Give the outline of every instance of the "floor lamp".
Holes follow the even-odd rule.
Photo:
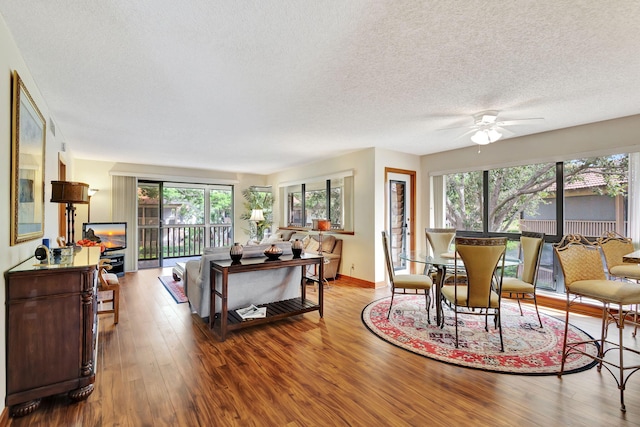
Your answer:
[[[75,208],[74,203],[84,204],[88,204],[89,200],[88,189],[89,191],[89,185],[84,183],[61,181],[52,181],[52,191],[51,202],[58,203],[66,203],[67,233],[67,238],[66,242],[67,246],[72,246],[75,242]]]
[[[330,220],[324,219],[313,219],[312,228],[314,231],[318,231],[318,255],[323,256],[323,232],[330,231],[331,229],[331,224]],[[323,277],[324,283],[319,283],[319,286],[323,286],[323,284],[329,285],[328,280]],[[329,262],[327,258],[323,258],[323,263],[325,264]]]
[[[318,232],[318,238],[319,244],[318,255],[322,255],[322,237],[324,231],[330,231],[331,227],[330,220],[322,219],[313,220],[313,230]]]

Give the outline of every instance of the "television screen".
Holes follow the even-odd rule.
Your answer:
[[[112,251],[126,249],[126,237],[127,222],[111,222],[109,223],[83,223],[83,239],[86,239],[101,243],[105,246],[105,251]]]

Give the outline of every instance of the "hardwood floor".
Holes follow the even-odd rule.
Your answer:
[[[11,426],[53,425],[70,426],[207,426],[241,425],[256,426],[490,425],[494,426],[617,425],[640,425],[640,374],[629,381],[625,395],[627,414],[619,411],[619,394],[614,378],[608,372],[598,373],[595,369],[558,378],[498,374],[462,368],[430,360],[390,345],[367,331],[360,318],[362,309],[367,303],[389,294],[389,289],[364,289],[351,286],[345,279],[334,283],[325,292],[325,314],[322,320],[314,313],[232,333],[223,344],[214,340],[203,321],[190,313],[188,304],[176,304],[156,277],[171,270],[151,269],[128,275],[122,280],[120,324],[113,326],[112,315],[100,315],[99,353],[96,389],[86,401],[73,405],[64,396],[44,400],[40,408],[28,416],[8,421]],[[598,335],[598,319],[575,316],[571,322],[594,335]],[[627,343],[635,343],[628,330]]]

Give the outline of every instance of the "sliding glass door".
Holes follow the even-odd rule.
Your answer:
[[[164,267],[167,259],[187,258],[201,255],[204,247],[213,247],[228,246],[233,240],[233,186],[206,185],[162,182],[148,182],[140,181],[138,187],[138,220],[139,268]]]

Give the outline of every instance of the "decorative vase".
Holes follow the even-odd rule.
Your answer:
[[[297,239],[295,239],[295,240],[292,244],[292,249],[293,257],[296,258],[300,258],[303,248],[303,244],[301,240]]]
[[[277,246],[273,244],[263,252],[266,257],[270,260],[275,260],[279,258],[282,254],[283,253],[282,249]]]
[[[233,262],[239,262],[243,255],[243,246],[239,243],[236,242],[230,249],[230,256]]]

